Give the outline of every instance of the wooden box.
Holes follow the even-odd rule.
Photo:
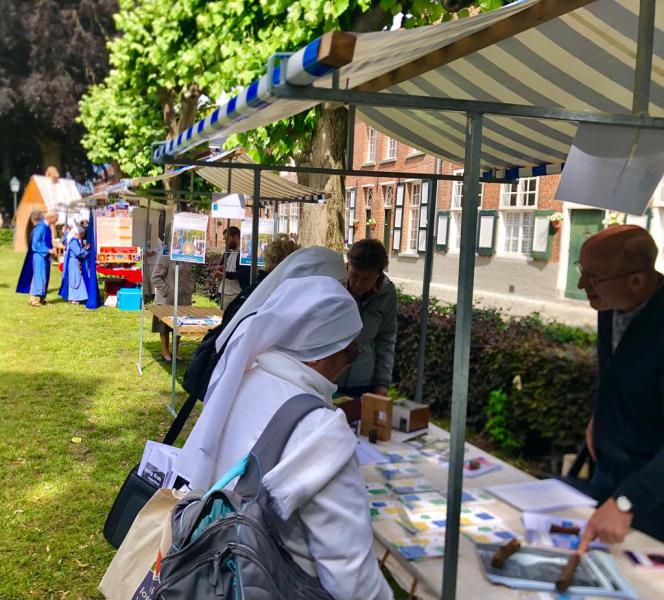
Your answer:
[[[377,439],[381,441],[389,441],[391,437],[392,424],[393,418],[393,403],[391,398],[370,393],[366,393],[362,395],[361,404],[361,435],[368,436],[370,431],[377,430]]]
[[[419,430],[427,427],[430,417],[430,409],[428,405],[416,403],[409,400],[405,400],[397,404],[394,404],[392,416],[392,427],[397,430],[405,432],[409,432]]]

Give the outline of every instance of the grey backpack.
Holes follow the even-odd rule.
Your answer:
[[[261,484],[262,476],[277,464],[294,428],[304,416],[319,408],[330,408],[314,395],[299,395],[288,400],[275,414],[248,455],[205,494],[192,492],[177,504],[172,513],[173,545],[161,562],[158,585],[153,598],[160,600],[334,600],[317,579],[304,572],[294,561],[278,537],[272,525],[279,518],[271,507],[269,494]],[[241,476],[234,490],[221,489],[237,476]]]

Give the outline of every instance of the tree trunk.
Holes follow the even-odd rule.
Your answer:
[[[298,174],[298,182],[333,194],[325,206],[307,204],[303,204],[300,211],[299,242],[304,246],[323,245],[340,252],[344,246],[345,177],[310,174]],[[348,110],[344,107],[338,109],[324,104],[309,147],[296,163],[299,166],[329,167],[342,169],[346,166],[345,156],[348,125]],[[382,29],[391,19],[391,15],[378,5],[366,12],[358,11],[354,17],[351,30],[358,32],[376,31]]]
[[[54,166],[61,173],[61,161],[60,146],[58,142],[48,138],[39,137],[38,142],[41,150],[43,171],[46,172],[46,169],[50,166]],[[62,172],[61,176],[65,176]]]
[[[301,184],[330,193],[330,197],[325,205],[303,204],[300,211],[299,241],[303,246],[322,245],[341,252],[344,245],[344,215],[345,183],[342,177],[317,174],[299,173],[298,180]],[[344,108],[333,108],[324,106],[318,119],[310,147],[306,153],[296,162],[297,166],[310,166],[343,169],[345,152],[348,111]]]

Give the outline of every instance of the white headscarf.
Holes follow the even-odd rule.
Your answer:
[[[225,434],[227,416],[236,399],[244,374],[252,365],[258,355],[270,349],[282,349],[302,360],[315,360],[329,356],[347,347],[363,328],[356,302],[341,283],[330,277],[314,276],[287,280],[281,283],[260,308],[255,316],[243,322],[233,335],[219,362],[220,376],[216,385],[210,387],[203,410],[179,455],[175,469],[189,481],[192,488],[205,487],[213,478],[220,442]]]
[[[316,246],[295,251],[283,260],[260,284],[253,292],[234,316],[217,339],[215,348],[219,351],[239,322],[247,315],[258,310],[282,282],[288,279],[299,278],[318,275],[330,277],[342,282],[346,279],[347,274],[343,257],[340,253],[321,247]],[[211,382],[216,381],[215,373],[212,374]]]
[[[84,232],[85,230],[77,221],[73,220],[66,237],[66,244],[70,243],[77,235]]]

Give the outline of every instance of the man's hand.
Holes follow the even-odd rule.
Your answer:
[[[593,419],[592,416],[586,428],[585,434],[586,442],[590,455],[593,461],[596,461],[596,456],[593,439]]]
[[[375,394],[383,396],[388,396],[388,387],[386,386],[377,386],[375,389]]]
[[[630,513],[622,512],[618,509],[614,498],[610,498],[598,508],[588,522],[587,526],[579,546],[579,552],[584,553],[588,544],[598,537],[605,544],[622,543],[629,531],[634,516]]]
[[[50,249],[49,250],[49,254],[54,256],[57,255],[57,250],[56,248],[52,248]]]
[[[213,272],[213,276],[215,279],[219,279],[222,277],[223,271],[222,269],[218,269]]]

